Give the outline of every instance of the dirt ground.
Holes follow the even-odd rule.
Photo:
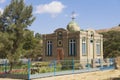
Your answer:
[[[32,80],[120,80],[120,75],[120,70],[108,70],[106,71],[100,71],[85,73],[76,74],[68,75],[56,76],[43,78],[35,79]],[[19,79],[14,79],[0,78],[0,80],[17,80]],[[111,79],[113,78],[119,78],[119,79]]]
[[[51,77],[36,79],[33,80],[112,80],[112,78],[117,78],[119,77],[119,79],[116,80],[119,80],[120,80],[120,74],[120,70],[109,70],[105,71],[99,71],[86,73],[74,74],[70,75],[66,75]],[[113,79],[115,80],[117,79]]]

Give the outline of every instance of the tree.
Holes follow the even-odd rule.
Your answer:
[[[108,31],[110,32],[106,32],[102,33],[104,38],[104,43],[103,41],[104,47],[104,55],[105,59],[107,57],[115,57],[120,56],[120,31]]]
[[[36,33],[35,36],[35,38],[40,39],[42,39],[42,35],[38,33]]]
[[[34,34],[36,35],[34,36],[33,32],[29,31],[27,31],[27,34],[30,35],[25,38],[25,42],[23,46],[23,50],[24,48],[26,50],[26,54],[23,56],[25,57],[33,59],[36,58],[40,57],[42,54],[42,45],[41,41],[42,43],[42,38],[40,34],[38,33]]]
[[[9,50],[12,46],[12,41],[9,40],[9,34],[6,32],[2,33],[4,32],[0,32],[0,58],[6,58]]]
[[[3,26],[4,23],[1,21],[3,21],[3,17],[4,16],[0,15],[0,58],[6,58],[8,51],[8,50],[11,46],[12,42],[10,40],[9,42],[9,37],[10,37],[8,33],[3,31],[4,27]],[[7,50],[6,51],[6,49],[7,49]]]
[[[38,33],[35,34],[36,45],[33,51],[33,52],[35,55],[36,58],[38,56],[39,57],[43,55],[42,53],[43,47],[42,43],[43,45],[42,35]]]
[[[11,43],[9,49],[5,49],[8,51],[6,51],[7,53],[7,58],[9,59],[10,65],[10,72],[12,69],[12,67],[15,61],[17,61],[20,57],[22,53],[23,55],[24,50],[23,48],[24,40],[26,36],[26,31],[25,31],[28,27],[29,26],[30,26],[35,19],[35,17],[33,17],[32,13],[32,9],[33,9],[31,5],[27,6],[26,4],[25,6],[24,0],[11,0],[11,2],[5,9],[2,15],[1,22],[2,22],[1,26],[2,25],[1,31],[4,33],[8,33],[8,37],[6,37],[9,43],[10,41]]]

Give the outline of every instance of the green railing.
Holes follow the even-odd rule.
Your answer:
[[[0,61],[0,75],[9,74],[13,74],[18,76],[19,75],[26,75],[26,78],[30,80],[30,79],[35,78],[49,76],[61,75],[66,74],[70,74],[84,72],[95,70],[103,70],[110,69],[114,68],[114,59],[110,58],[112,59],[102,59],[88,60],[90,59],[84,60],[86,59],[82,60],[73,60],[75,59],[69,60],[60,60],[44,61],[32,61],[29,59],[30,60],[25,59],[27,60],[22,59],[16,62],[15,61],[13,67],[12,65],[12,69],[10,72],[10,64],[8,60],[7,59],[1,60]]]
[[[96,67],[95,68],[107,67],[112,66],[114,65],[114,61],[110,61],[110,58],[108,62],[108,59],[100,60],[98,60],[96,59],[94,62],[96,63],[92,64],[92,61],[91,63],[92,60],[81,60],[83,61],[77,60],[59,60],[47,61],[35,62],[31,62],[31,64],[30,69],[31,67],[30,71],[31,69],[31,74],[46,73],[50,72],[54,72],[54,74],[57,72],[63,71],[72,70],[73,74],[75,70],[79,70],[88,69],[94,68],[93,65],[95,65]]]
[[[0,77],[6,77],[11,76],[11,78],[21,78],[19,77],[24,78],[26,79],[28,75],[28,61],[27,58],[25,62],[24,59],[22,59],[18,61],[13,62],[12,65],[11,65],[7,59],[0,59]],[[11,67],[12,67],[12,68],[11,69]]]

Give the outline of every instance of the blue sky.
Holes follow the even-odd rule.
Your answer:
[[[119,23],[120,25],[120,0],[25,0],[25,3],[28,5],[32,4],[33,6],[33,13],[36,18],[36,19],[33,23],[29,28],[29,29],[34,31],[35,33],[37,32],[43,34],[52,33],[55,29],[60,28],[66,28],[67,24],[71,21],[71,17],[70,17],[72,12],[75,11],[76,17],[75,21],[78,23],[81,29],[86,29],[90,28],[95,29],[99,29],[110,28],[118,25]],[[10,3],[10,0],[0,0],[0,10],[1,12],[4,8],[4,7]]]

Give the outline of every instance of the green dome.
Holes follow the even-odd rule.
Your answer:
[[[72,20],[67,26],[67,30],[71,32],[80,31],[80,28],[76,22]]]

